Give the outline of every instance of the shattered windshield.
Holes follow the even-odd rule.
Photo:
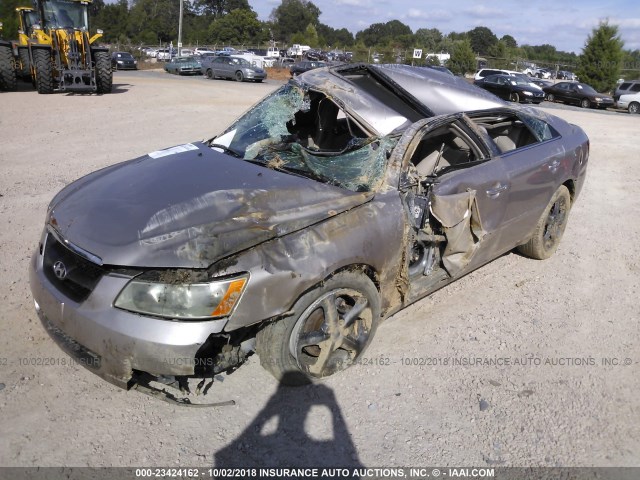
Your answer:
[[[309,178],[355,191],[371,191],[379,185],[384,176],[388,155],[397,142],[398,136],[380,138],[370,136],[330,98],[319,92],[305,90],[295,84],[287,84],[266,98],[246,113],[219,136],[208,143],[211,147],[233,156],[274,169]]]

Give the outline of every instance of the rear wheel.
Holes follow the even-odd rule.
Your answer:
[[[282,383],[289,385],[302,385],[331,375],[347,368],[355,362],[368,346],[375,333],[380,312],[380,302],[378,292],[371,280],[362,273],[354,272],[343,272],[336,275],[301,297],[293,307],[294,315],[268,325],[258,333],[256,348],[262,366]]]
[[[580,106],[583,108],[590,108],[591,104],[590,100],[587,98],[583,98],[580,103]]]
[[[515,103],[518,103],[520,99],[518,93],[514,92],[512,92],[509,97],[509,100]]]
[[[31,68],[30,61],[29,52],[28,48],[24,47],[25,48],[19,48],[18,51],[21,66],[19,74],[22,79],[29,81],[31,80]]]
[[[17,86],[17,81],[13,58],[12,50],[10,46],[0,45],[0,89],[11,91],[15,90]]]
[[[519,246],[518,249],[522,254],[535,259],[547,259],[555,253],[560,242],[566,226],[571,205],[571,198],[568,190],[563,184],[554,194],[538,222],[535,229],[534,233],[527,243]]]
[[[636,102],[633,102],[629,105],[628,110],[630,114],[636,114],[640,113],[640,103]]]
[[[50,94],[54,92],[53,81],[53,75],[51,59],[51,52],[46,49],[34,49],[33,54],[34,65],[36,76],[36,87],[39,94]]]
[[[94,57],[96,73],[96,90],[98,94],[111,93],[112,89],[112,79],[113,79],[110,60],[108,52],[95,52]]]
[[[244,76],[242,72],[241,71],[237,71],[235,74],[235,77],[236,81],[241,82],[244,80]]]

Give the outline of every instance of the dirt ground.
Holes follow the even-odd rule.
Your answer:
[[[322,466],[640,466],[640,352],[639,348],[640,208],[639,116],[557,108],[547,110],[583,127],[592,141],[588,179],[571,215],[566,234],[556,255],[547,261],[535,261],[510,253],[398,314],[382,325],[365,357],[368,361],[315,386],[296,389],[280,388],[254,357],[236,372],[213,385],[209,400],[236,400],[235,406],[212,409],[180,408],[137,393],[117,389],[81,367],[60,364],[69,359],[49,338],[36,317],[27,281],[28,262],[41,234],[47,203],[60,188],[90,171],[166,147],[213,136],[278,83],[250,84],[168,76],[159,72],[116,72],[113,95],[39,95],[28,89],[0,95],[0,375],[0,466]]]

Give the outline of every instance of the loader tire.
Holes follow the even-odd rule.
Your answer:
[[[39,94],[49,94],[53,93],[54,89],[53,75],[50,51],[45,49],[35,49],[33,52],[33,57],[36,76],[36,87]]]
[[[98,94],[111,93],[113,76],[111,65],[111,63],[108,52],[95,52],[94,56],[96,73],[96,85]]]
[[[28,48],[19,48],[18,50],[20,62],[21,62],[21,67],[19,72],[19,76],[24,80],[31,81],[31,76],[30,59],[29,52]]]
[[[16,74],[14,67],[13,56],[11,48],[8,46],[2,45],[0,48],[0,90],[5,90],[12,91],[16,90],[17,83]]]

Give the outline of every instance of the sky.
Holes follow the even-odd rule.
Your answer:
[[[640,49],[640,0],[580,0],[572,2],[565,0],[493,0],[489,2],[480,2],[472,0],[457,0],[450,2],[427,0],[311,0],[321,11],[320,22],[335,28],[346,28],[354,34],[374,23],[383,23],[396,19],[410,26],[414,32],[420,28],[436,28],[445,34],[452,31],[461,32],[468,31],[478,26],[485,26],[491,29],[499,38],[506,34],[513,36],[519,44],[539,45],[548,43],[563,51],[581,53],[587,37],[600,20],[608,19],[611,24],[618,25],[625,49]],[[272,10],[280,4],[281,0],[248,0],[260,20],[267,20]],[[455,9],[447,7],[455,5]]]

